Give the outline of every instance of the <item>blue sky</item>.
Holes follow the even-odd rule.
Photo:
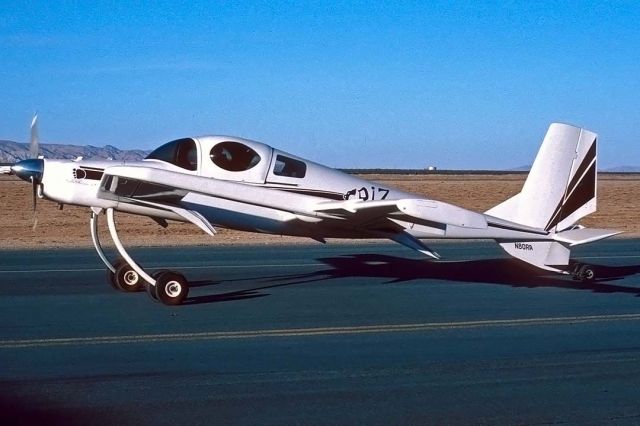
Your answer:
[[[152,148],[170,139],[198,134],[231,134],[263,141],[288,151],[335,167],[421,167],[501,169],[530,164],[549,123],[562,120],[600,133],[600,160],[603,167],[640,163],[640,2],[472,2],[276,2],[110,2],[29,2],[0,0],[0,139],[26,141],[32,111],[39,110],[42,142],[102,145],[109,144],[122,148]]]

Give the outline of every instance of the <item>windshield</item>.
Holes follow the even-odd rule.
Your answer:
[[[165,144],[156,149],[149,154],[145,159],[154,159],[164,161],[185,169],[194,171],[197,170],[197,148],[194,140],[188,138],[171,141]]]

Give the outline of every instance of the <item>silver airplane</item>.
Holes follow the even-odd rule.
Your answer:
[[[168,305],[179,305],[188,297],[189,283],[181,273],[165,270],[147,273],[128,253],[120,241],[114,218],[116,212],[148,216],[164,227],[171,220],[191,223],[213,236],[217,227],[253,232],[306,237],[323,242],[328,238],[389,239],[421,253],[434,261],[441,257],[423,242],[432,239],[493,239],[513,257],[539,268],[587,281],[596,278],[594,266],[570,262],[571,247],[600,240],[619,233],[611,230],[585,228],[577,224],[579,220],[596,210],[597,180],[597,135],[587,130],[555,122],[549,128],[521,192],[487,211],[480,213],[356,177],[279,150],[263,143],[231,136],[206,136],[183,138],[166,143],[153,151],[143,161],[129,162],[32,158],[4,168],[0,172],[15,175],[32,184],[34,205],[37,197],[64,204],[85,206],[90,209],[90,231],[95,249],[109,271],[109,280],[115,288],[129,292],[145,289],[152,298]],[[121,258],[112,262],[106,256],[98,237],[98,216],[106,213],[109,232]],[[38,152],[36,119],[32,124],[32,156]]]

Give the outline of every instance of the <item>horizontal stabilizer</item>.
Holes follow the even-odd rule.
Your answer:
[[[562,232],[552,235],[555,241],[532,241],[528,242],[522,241],[500,241],[500,246],[510,255],[534,266],[547,270],[558,272],[567,272],[570,256],[570,247],[600,240],[621,233],[613,230],[580,228]]]
[[[621,233],[621,231],[602,229],[583,228],[581,229],[577,229],[560,232],[554,235],[555,240],[574,246],[589,243],[610,237]]]

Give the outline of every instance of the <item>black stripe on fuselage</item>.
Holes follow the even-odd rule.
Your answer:
[[[520,228],[514,226],[510,226],[501,224],[492,223],[488,223],[488,226],[494,228],[502,229],[512,231],[523,232],[541,235],[548,235],[548,232],[543,230],[537,231],[528,229],[524,230]]]
[[[344,200],[344,194],[330,191],[317,190],[301,188],[294,188],[272,187],[268,187],[266,188],[279,190],[287,192],[295,193],[303,195],[313,196],[323,198],[334,200]]]

